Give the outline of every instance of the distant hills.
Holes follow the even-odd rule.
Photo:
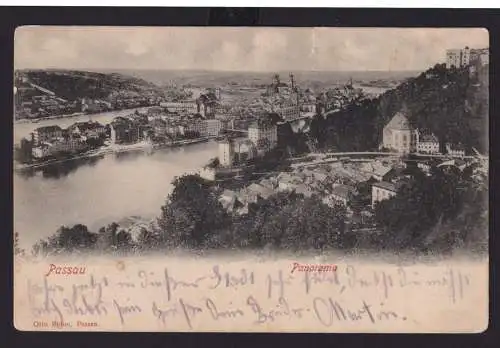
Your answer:
[[[110,101],[119,96],[126,98],[140,97],[149,96],[149,97],[160,96],[163,94],[162,90],[156,85],[143,79],[116,73],[101,73],[84,71],[68,70],[19,70],[15,72],[15,86],[22,85],[23,81],[28,81],[52,92],[59,97],[69,101],[74,101],[82,98],[99,99]]]
[[[168,85],[173,82],[178,85],[190,85],[198,87],[202,86],[206,88],[228,85],[241,86],[266,86],[271,83],[274,74],[278,73],[284,82],[288,82],[290,72],[294,74],[298,85],[304,88],[310,88],[317,89],[328,88],[336,84],[343,84],[352,78],[354,82],[368,82],[374,80],[394,80],[400,82],[408,78],[417,76],[420,73],[416,71],[296,71],[283,71],[277,72],[271,71],[267,72],[241,71],[213,71],[191,70],[102,70],[101,73],[118,73],[132,76],[152,82],[160,86]]]

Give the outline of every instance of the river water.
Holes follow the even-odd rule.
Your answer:
[[[84,224],[94,231],[107,224],[131,216],[137,216],[148,219],[158,216],[167,196],[171,192],[173,179],[187,172],[195,171],[217,155],[217,143],[213,141],[177,148],[161,149],[149,154],[142,151],[106,155],[102,157],[73,161],[49,167],[43,170],[24,174],[14,173],[13,183],[14,187],[14,228],[20,235],[20,245],[28,250],[38,240],[52,235],[62,225]],[[79,120],[87,120],[88,116],[51,120],[31,124],[18,124],[14,126],[15,138],[20,139],[28,135],[31,130],[42,125],[58,124],[65,127]],[[92,115],[92,119],[107,124],[117,113]]]

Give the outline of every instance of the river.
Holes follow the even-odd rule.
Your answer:
[[[62,225],[84,224],[94,231],[107,224],[131,216],[139,216],[148,220],[159,215],[160,209],[172,188],[171,183],[175,177],[191,171],[196,171],[210,159],[217,155],[217,145],[214,141],[175,148],[160,149],[150,154],[140,151],[117,154],[111,154],[100,157],[73,161],[25,174],[14,173],[13,183],[14,187],[14,228],[20,235],[20,245],[27,250],[38,240],[52,235]],[[14,128],[15,136],[19,138],[26,136],[27,124],[16,124]],[[53,120],[48,124],[58,124],[63,127],[77,121],[78,117]],[[109,118],[115,117],[117,113],[101,115],[93,115],[92,119],[107,123]],[[41,126],[43,122],[38,122],[33,128]]]

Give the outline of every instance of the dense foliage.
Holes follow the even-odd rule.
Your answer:
[[[431,176],[416,176],[402,187],[396,196],[378,203],[375,208],[375,218],[382,230],[378,242],[381,247],[392,249],[405,249],[412,248],[422,250],[440,250],[463,246],[476,249],[483,249],[487,248],[488,218],[488,193],[486,185],[478,185],[471,180],[467,171],[462,172],[457,168],[450,165],[438,168],[434,168]]]
[[[224,228],[228,222],[228,217],[223,209],[211,187],[210,183],[198,176],[189,175],[175,179],[174,183],[174,189],[168,199],[167,203],[162,208],[162,212],[158,222],[160,228],[158,232],[165,245],[174,246],[183,246],[193,248],[197,248],[202,246],[214,236],[219,230]]]

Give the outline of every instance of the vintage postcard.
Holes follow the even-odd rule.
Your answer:
[[[77,27],[25,26],[15,31],[14,102],[14,326],[24,331],[204,332],[475,333],[488,329],[488,195],[489,31],[479,28]]]

